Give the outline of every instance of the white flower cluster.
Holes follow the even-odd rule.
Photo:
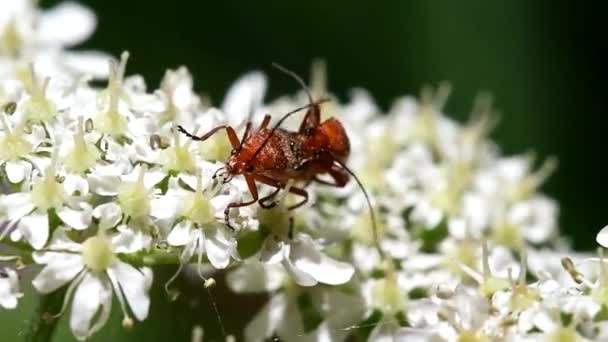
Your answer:
[[[248,184],[240,176],[221,183],[215,176],[233,149],[223,130],[206,141],[194,141],[178,132],[178,124],[199,135],[226,124],[242,135],[250,117],[257,128],[264,113],[271,113],[273,120],[307,102],[303,93],[263,103],[267,77],[257,71],[246,75],[233,84],[220,108],[207,106],[193,91],[193,79],[185,68],[167,71],[158,90],[148,91],[141,76],[126,76],[127,52],[117,61],[97,52],[72,52],[65,49],[85,39],[96,25],[93,13],[70,2],[44,12],[25,0],[0,3],[0,177],[4,193],[0,197],[1,244],[0,307],[14,309],[20,297],[19,272],[30,265],[44,265],[32,282],[36,290],[44,295],[65,287],[64,309],[71,303],[70,326],[75,336],[83,341],[103,327],[110,315],[112,299],[116,295],[127,326],[147,318],[155,263],[193,264],[208,288],[215,282],[203,268],[227,269],[227,284],[236,293],[267,293],[270,299],[241,333],[248,342],[274,337],[287,341],[344,341],[350,338],[372,341],[570,341],[608,339],[608,279],[601,259],[572,253],[557,234],[557,203],[537,191],[556,164],[551,158],[537,167],[531,155],[504,157],[487,137],[498,119],[487,96],[476,101],[470,121],[462,126],[441,114],[450,89],[446,84],[423,91],[419,100],[408,96],[397,100],[388,113],[382,113],[364,90],[356,90],[344,105],[326,91],[323,67],[316,65],[311,87],[314,97],[332,99],[321,106],[322,120],[335,116],[344,126],[350,138],[351,152],[348,164],[368,190],[377,220],[373,225],[363,192],[353,179],[344,187],[330,187],[321,180],[308,185],[288,182],[287,187],[304,186],[310,198],[302,208],[287,210],[298,199],[286,189],[279,192],[271,209],[253,205],[234,208],[229,212],[230,228],[224,218],[226,207],[251,199]],[[282,128],[296,131],[302,117],[295,115],[284,122]],[[91,79],[107,79],[106,88],[92,86]],[[608,230],[598,235],[598,242],[608,246]],[[257,186],[262,196],[275,190],[268,185]]]

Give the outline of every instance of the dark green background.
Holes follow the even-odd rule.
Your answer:
[[[606,80],[598,75],[607,60],[599,52],[606,39],[600,32],[600,11],[580,1],[575,3],[544,1],[371,1],[367,2],[306,0],[302,1],[155,1],[81,0],[98,14],[99,26],[95,34],[82,48],[103,50],[117,55],[125,49],[132,53],[127,72],[146,75],[150,87],[156,87],[165,69],[186,65],[195,76],[197,90],[207,92],[217,104],[231,82],[245,71],[259,68],[268,71],[271,81],[270,96],[297,90],[295,82],[268,68],[271,62],[276,61],[307,77],[312,58],[321,57],[327,60],[331,89],[344,98],[351,87],[360,86],[370,90],[382,107],[387,109],[394,97],[404,94],[417,94],[422,85],[449,79],[455,88],[446,110],[461,121],[467,117],[472,100],[479,89],[492,91],[503,119],[492,135],[507,154],[535,151],[541,159],[554,154],[560,161],[559,169],[542,189],[561,203],[561,227],[579,249],[593,249],[595,233],[608,222],[604,199],[608,190],[605,172],[604,133],[607,121],[604,109]],[[192,321],[207,322],[210,328],[218,328],[206,305],[190,307],[185,301],[170,305],[160,295],[153,300],[152,317],[129,334],[121,330],[118,316],[96,340],[105,341],[108,337],[143,338],[152,341],[173,337],[175,341],[187,340]],[[230,305],[233,296],[219,296],[218,301],[232,331],[236,326],[233,318],[245,305]],[[12,326],[0,325],[1,336],[14,336],[14,330],[26,327],[23,318]],[[20,309],[25,312],[32,309],[33,300],[31,295]],[[204,292],[199,290],[201,303],[208,303]],[[1,319],[18,319],[13,315],[2,314]],[[42,1],[47,7],[58,1]]]

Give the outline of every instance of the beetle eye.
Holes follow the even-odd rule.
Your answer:
[[[254,171],[254,167],[252,165],[248,165],[246,168],[247,173],[248,172],[252,172]]]
[[[237,153],[236,149],[232,149],[230,153],[231,155],[235,155]]]

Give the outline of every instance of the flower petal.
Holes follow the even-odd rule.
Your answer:
[[[174,227],[167,237],[167,241],[170,245],[175,246],[181,246],[186,245],[190,241],[191,237],[191,231],[193,228],[192,223],[188,221],[181,221]]]
[[[108,75],[108,61],[112,59],[111,55],[98,51],[62,51],[62,57],[66,66],[76,73],[81,74],[89,75],[97,79],[105,79]]]
[[[20,220],[17,228],[28,243],[35,249],[41,249],[47,242],[49,235],[49,226],[47,214],[36,211],[24,217]]]
[[[112,267],[107,270],[109,276],[113,283],[115,288],[119,285],[135,317],[140,321],[144,320],[148,314],[150,303],[149,291],[153,280],[153,275],[150,268],[144,267],[139,270],[128,264],[120,261],[115,263]]]
[[[316,279],[307,273],[295,267],[289,258],[286,256],[282,259],[281,263],[285,269],[290,275],[296,283],[302,286],[315,286],[318,282]],[[288,253],[289,246],[284,248],[284,254]]]
[[[92,216],[99,220],[99,229],[106,229],[111,228],[115,226],[120,222],[122,214],[121,208],[114,202],[102,204],[93,209]]]
[[[347,263],[338,261],[328,257],[318,251],[312,240],[306,236],[302,236],[300,239],[292,243],[289,257],[295,267],[313,277],[318,281],[322,283],[333,285],[343,284],[350,280],[354,272],[353,266]]]
[[[608,248],[608,226],[606,226],[600,230],[596,237],[596,242],[603,247]]]
[[[16,271],[12,269],[8,268],[4,268],[3,270],[5,274],[0,278],[0,306],[6,309],[13,309],[17,306],[18,298],[20,298],[24,295],[19,290],[19,279]]]
[[[81,256],[76,254],[42,252],[44,253],[34,253],[34,258],[36,262],[41,263],[45,261],[49,262],[36,277],[32,282],[37,291],[44,294],[53,292],[73,279],[84,267]]]
[[[84,202],[80,202],[80,210],[70,208],[65,206],[57,210],[56,212],[59,217],[64,223],[73,228],[79,230],[83,230],[89,227],[91,223],[92,219],[92,209],[88,203]]]
[[[224,99],[222,106],[222,111],[226,114],[229,123],[233,126],[237,126],[245,121],[247,114],[259,107],[263,99],[267,85],[266,76],[260,72],[251,72],[238,79],[229,89]]]
[[[85,340],[101,328],[107,320],[111,311],[112,297],[112,291],[110,283],[101,279],[100,277],[92,274],[86,274],[82,281],[78,286],[74,295],[70,320],[70,326],[74,335],[80,340]],[[101,313],[97,316],[100,307],[101,306]],[[96,318],[96,323],[92,320]]]
[[[39,19],[38,26],[38,30],[39,38],[42,42],[51,44],[74,45],[83,41],[91,35],[96,25],[96,19],[94,13],[90,10],[83,6],[73,2],[65,2],[47,11],[43,12]]]
[[[18,160],[12,161],[8,160],[5,165],[5,170],[9,181],[14,184],[19,183],[24,180],[29,173],[31,173],[31,168],[32,170],[31,164],[27,162],[22,160]]]
[[[180,209],[183,203],[177,196],[165,195],[167,196],[161,196],[154,198],[150,201],[151,210],[150,211],[150,215],[158,219],[166,219],[175,218],[180,213]]]
[[[286,276],[286,274],[282,267],[276,264],[265,264],[254,260],[254,261],[244,263],[243,265],[232,271],[227,274],[227,283],[231,290],[238,293],[259,293],[275,291],[281,287]]]
[[[273,264],[282,261],[284,255],[283,250],[284,246],[283,242],[276,240],[268,236],[264,242],[263,246],[260,252],[259,258],[261,262],[269,264]]]
[[[215,228],[207,232],[204,241],[207,256],[211,264],[217,269],[222,269],[227,267],[229,263],[231,253],[234,248],[234,244],[229,241],[223,236],[221,232],[221,228]]]
[[[89,186],[90,184],[90,190],[95,193],[104,196],[114,196],[118,194],[118,186],[121,182],[120,177],[112,175],[107,175],[101,174],[93,173],[88,176]]]
[[[88,194],[89,190],[89,185],[86,178],[79,175],[67,174],[63,183],[65,190],[67,194],[73,195],[77,193],[81,196]]]
[[[258,312],[250,323],[245,327],[245,341],[261,341],[273,334],[281,324],[283,319],[285,318],[287,303],[287,298],[282,294],[277,294],[270,299],[266,305]]]
[[[7,215],[6,218],[10,221],[15,221],[20,219],[24,216],[31,212],[34,208],[34,204],[32,202],[31,193],[23,193],[19,192],[3,196],[0,196],[0,212]]]
[[[125,225],[120,225],[117,229],[118,233],[112,236],[111,241],[112,241],[113,251],[117,253],[133,253],[150,247],[152,241],[152,237],[139,229],[133,229]]]

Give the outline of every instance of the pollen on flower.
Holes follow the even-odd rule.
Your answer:
[[[46,168],[44,176],[34,183],[32,187],[32,201],[39,210],[45,211],[52,208],[59,208],[67,201],[68,196],[64,189],[63,185],[57,181],[55,166],[52,164]]]
[[[84,126],[82,117],[80,117],[78,122],[77,131],[74,136],[74,145],[72,149],[66,157],[64,162],[67,169],[76,173],[82,173],[92,168],[99,159],[101,155],[98,149],[95,145],[86,142],[84,135]]]
[[[145,165],[142,165],[137,179],[135,182],[125,182],[119,186],[118,203],[125,214],[135,219],[143,218],[149,214],[150,208],[150,194],[144,183],[144,177],[147,169]]]
[[[88,238],[82,245],[83,247],[82,254],[83,262],[88,269],[95,272],[102,272],[108,269],[116,260],[111,244],[107,237],[102,234]]]

